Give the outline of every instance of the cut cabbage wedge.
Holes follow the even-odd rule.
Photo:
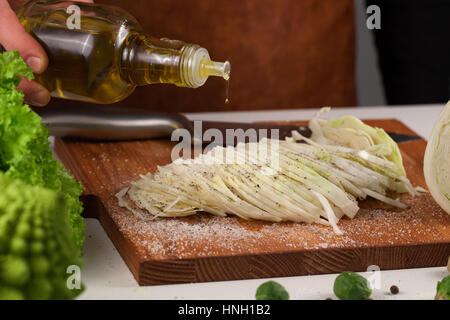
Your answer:
[[[309,126],[312,131],[312,140],[320,143],[332,145],[339,145],[355,149],[369,151],[377,156],[383,157],[392,162],[396,165],[396,173],[400,175],[406,176],[402,161],[402,157],[398,146],[394,140],[382,129],[369,126],[365,124],[359,119],[353,116],[344,116],[329,120],[318,119],[322,112],[328,112],[331,108],[323,108],[310,121]]]
[[[446,212],[450,214],[450,101],[444,108],[440,114],[434,126],[430,137],[427,146],[424,159],[424,174],[429,191],[435,200]]]

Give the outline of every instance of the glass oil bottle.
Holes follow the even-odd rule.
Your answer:
[[[159,39],[143,34],[142,29],[134,17],[118,7],[69,1],[47,1],[35,0],[27,3],[16,13],[25,29],[37,39],[45,50],[49,58],[49,65],[45,73],[36,76],[36,80],[49,90],[53,97],[103,104],[110,104],[124,99],[130,95],[137,86],[160,83],[171,84],[182,87],[196,88],[202,86],[210,76],[217,76],[229,80],[231,69],[229,62],[220,63],[212,61],[207,50],[197,45],[175,40]],[[79,13],[79,25],[69,23]]]

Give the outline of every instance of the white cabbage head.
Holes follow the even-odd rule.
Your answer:
[[[426,149],[424,161],[424,174],[429,191],[435,200],[446,212],[450,214],[450,101],[444,108],[434,126]]]

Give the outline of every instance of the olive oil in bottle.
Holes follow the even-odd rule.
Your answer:
[[[229,80],[231,71],[229,62],[222,63],[212,61],[206,49],[194,44],[189,44],[178,40],[158,39],[144,35],[138,22],[128,13],[116,7],[95,4],[66,1],[42,1],[38,0],[29,2],[16,13],[25,29],[37,39],[45,50],[49,58],[49,66],[45,73],[36,76],[36,80],[49,90],[53,97],[104,104],[110,104],[124,99],[132,93],[136,86],[160,83],[172,84],[182,87],[196,88],[202,86],[209,76],[217,76]],[[74,12],[67,9],[75,4],[79,10],[79,24],[75,26],[70,24]]]

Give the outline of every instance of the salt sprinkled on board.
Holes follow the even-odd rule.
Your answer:
[[[450,219],[434,202],[428,194],[412,198],[408,196],[402,196],[409,208],[405,210],[398,210],[383,206],[376,202],[365,204],[354,220],[342,219],[339,224],[344,232],[343,236],[336,236],[330,227],[320,225],[284,222],[274,223],[259,221],[248,222],[236,217],[218,217],[207,214],[182,218],[159,218],[149,221],[139,219],[123,208],[118,208],[115,197],[107,204],[110,214],[124,236],[134,244],[143,259],[184,259],[191,258],[266,253],[269,247],[271,252],[284,252],[304,250],[327,250],[331,248],[344,248],[417,243],[428,237],[438,237],[450,224]],[[440,223],[431,223],[436,219]]]

